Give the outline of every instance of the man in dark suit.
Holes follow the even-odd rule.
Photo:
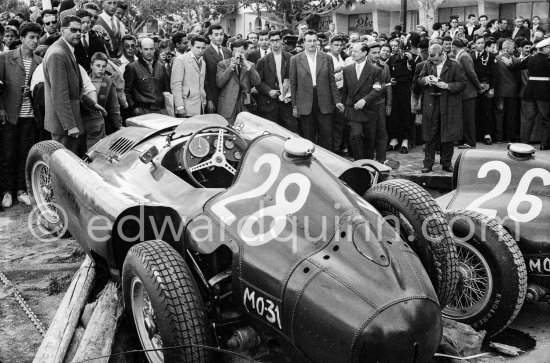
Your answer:
[[[508,28],[508,20],[504,19],[500,19],[498,22],[498,30],[494,36],[493,37],[497,39],[504,38],[511,38],[511,33],[509,29]]]
[[[246,105],[249,104],[249,95],[251,88],[259,85],[261,81],[253,63],[245,59],[244,54],[244,40],[238,40],[231,43],[230,46],[233,53],[233,57],[222,61],[218,63],[217,78],[217,84],[221,90],[218,101],[218,113],[226,119],[231,126],[234,123],[237,115],[242,111],[247,111]]]
[[[216,83],[217,67],[219,62],[225,59],[229,59],[233,56],[231,50],[221,45],[224,39],[224,31],[222,26],[218,24],[210,26],[207,34],[210,40],[210,44],[206,49],[203,57],[206,63],[206,80],[205,84],[206,88],[206,94],[207,104],[206,109],[208,113],[215,113],[218,101],[220,90]]]
[[[528,40],[531,38],[530,29],[524,26],[523,24],[524,20],[523,17],[519,16],[514,19],[515,26],[512,32],[512,39],[515,39],[519,37],[522,37]]]
[[[521,142],[529,143],[533,126],[537,117],[541,119],[541,150],[550,150],[550,58],[550,37],[536,44],[537,51],[534,55],[524,58],[520,63],[515,63],[510,60],[503,60],[513,69],[527,69],[529,77],[523,95],[523,100],[522,105],[527,121],[521,124],[520,131],[520,136]]]
[[[66,16],[61,24],[62,36],[49,49],[44,59],[45,93],[45,113],[44,128],[52,134],[52,139],[59,142],[74,153],[78,152],[79,141],[78,137],[84,131],[80,111],[80,101],[82,86],[82,78],[73,51],[75,46],[80,42],[81,32],[81,19],[75,16]]]
[[[473,62],[471,57],[466,51],[464,42],[460,39],[455,39],[452,43],[452,48],[455,55],[455,59],[462,67],[466,76],[466,87],[462,93],[463,103],[462,101],[463,115],[463,144],[458,147],[460,149],[476,148],[476,142],[475,117],[476,102],[478,93],[485,90],[485,86],[482,86],[475,72]]]
[[[101,25],[105,30],[109,36],[110,40],[110,44],[108,47],[110,57],[116,59],[122,55],[122,38],[125,34],[125,25],[114,15],[117,7],[117,0],[103,0],[101,2],[103,10],[100,14],[96,22],[97,25]]]
[[[270,48],[269,33],[267,30],[263,30],[258,33],[258,49],[248,54],[246,58],[249,61],[257,65],[258,60],[271,52]]]
[[[291,58],[290,72],[291,94],[294,118],[300,116],[300,123],[304,137],[328,150],[332,151],[334,147],[333,138],[333,114],[335,106],[342,113],[345,108],[341,102],[334,75],[334,69],[332,57],[325,53],[317,51],[317,35],[315,31],[307,30],[304,36],[304,43],[305,51]]]
[[[81,19],[82,29],[81,41],[75,47],[75,56],[78,63],[88,72],[91,70],[90,65],[91,57],[97,52],[108,53],[102,39],[97,35],[95,31],[91,30],[91,27],[93,23],[94,14],[93,14],[86,10],[77,10],[76,16]]]
[[[37,23],[25,22],[20,28],[20,38],[22,43],[20,48],[0,54],[0,81],[4,86],[0,99],[0,193],[4,207],[10,207],[12,203],[11,192],[17,192],[17,200],[30,206],[31,202],[26,190],[25,179],[25,164],[29,150],[36,141],[37,125],[33,112],[29,88],[30,79],[37,66],[41,63],[42,59],[32,53],[37,48],[42,28]]]
[[[381,69],[366,61],[367,54],[370,48],[362,43],[355,43],[352,48],[351,56],[355,63],[345,67],[343,71],[343,80],[342,99],[345,104],[345,113],[346,119],[350,121],[350,148],[355,159],[374,159],[376,129],[378,121],[378,101],[381,96],[381,92],[383,80]]]
[[[298,132],[297,125],[297,121],[292,114],[292,106],[290,96],[290,81],[289,79],[291,54],[282,51],[282,40],[280,35],[281,31],[273,31],[269,33],[269,40],[271,44],[271,52],[266,56],[258,60],[257,69],[261,82],[256,88],[259,92],[258,99],[258,109],[260,116],[277,123],[296,133]]]
[[[508,39],[502,42],[500,54],[496,56],[496,60],[497,82],[495,86],[495,138],[497,142],[506,141],[511,141],[516,137],[517,119],[518,95],[519,92],[518,81],[515,73],[510,70],[507,65],[509,61],[514,63],[519,60],[513,56],[515,48],[514,40]]]
[[[480,82],[484,87],[485,91],[477,98],[476,113],[476,129],[477,139],[482,139],[486,145],[491,145],[494,134],[494,114],[493,110],[494,100],[494,88],[496,83],[495,56],[489,50],[493,43],[493,41],[480,37],[475,42],[476,49],[472,54],[473,63],[475,72]]]
[[[462,92],[466,85],[465,75],[460,64],[448,58],[439,44],[432,44],[429,49],[429,60],[424,66],[418,78],[418,84],[424,88],[423,115],[422,119],[426,142],[424,164],[421,173],[427,173],[431,171],[435,161],[436,147],[440,144],[440,154],[442,169],[448,172],[452,172],[453,142],[460,140],[462,136]]]

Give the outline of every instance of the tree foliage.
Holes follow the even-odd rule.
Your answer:
[[[154,19],[181,23],[190,28],[194,23],[199,23],[203,24],[207,22],[214,23],[220,21],[223,15],[235,12],[244,5],[237,0],[128,0],[129,6],[128,16],[130,23],[130,27],[133,32],[138,32],[144,26],[146,22]]]

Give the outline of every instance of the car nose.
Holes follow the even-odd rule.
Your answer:
[[[383,309],[367,324],[360,334],[354,347],[353,362],[389,362],[416,363],[430,361],[435,353],[442,336],[442,323],[439,308],[436,304],[424,299],[411,298],[403,301],[398,301]]]

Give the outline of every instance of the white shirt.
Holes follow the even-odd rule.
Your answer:
[[[114,17],[115,16],[112,17],[105,13],[105,11],[102,11],[99,15],[107,24],[111,29],[114,33],[118,31],[119,36],[122,37],[126,34],[126,30],[125,25],[121,22],[120,22],[118,18]],[[112,18],[115,24],[116,29],[112,29],[111,24],[111,18]]]
[[[357,76],[358,81],[360,77],[364,67],[366,63],[366,58],[364,61],[360,63],[356,63],[355,68],[356,68]]]
[[[43,67],[43,62],[36,67],[31,79],[30,86],[31,93],[37,84],[45,81],[45,77]],[[83,82],[83,94],[87,94],[93,90],[95,93],[95,88],[88,75],[83,67],[79,65],[81,75]]]
[[[121,73],[124,74],[126,66],[130,63],[132,63],[124,56],[123,56],[119,58],[121,65],[118,67]],[[137,60],[136,59],[135,56],[133,61]]]
[[[334,68],[340,67],[344,67],[345,63],[340,54],[337,59],[332,53],[329,54],[333,57]],[[339,89],[343,87],[343,69],[342,71],[335,73],[335,76],[336,84]]]
[[[307,59],[310,70],[312,81],[313,86],[316,86],[316,66],[317,50],[315,53],[313,57],[309,55],[307,51],[305,51],[305,55]]]
[[[440,64],[436,65],[436,70],[437,76],[439,79],[445,62],[445,61],[441,62]]]
[[[282,83],[283,85],[282,76],[282,53],[277,54],[273,53],[276,66],[277,77],[278,79],[278,83],[282,94]]]
[[[260,48],[260,58],[263,57],[271,52],[270,48],[269,48],[266,50]]]

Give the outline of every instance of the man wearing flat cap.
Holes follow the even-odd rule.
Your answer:
[[[509,61],[507,64],[511,70],[522,69],[527,69],[529,77],[524,91],[522,107],[526,117],[526,122],[521,124],[520,131],[520,138],[521,142],[529,142],[532,129],[537,115],[541,118],[541,141],[540,150],[550,150],[550,48],[550,38],[546,38],[536,44],[537,52],[533,55],[524,58],[521,62],[515,63]]]

